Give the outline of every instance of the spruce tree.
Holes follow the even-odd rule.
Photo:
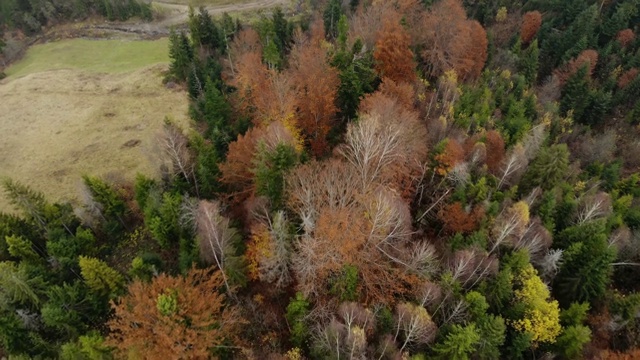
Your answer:
[[[343,12],[340,0],[329,0],[329,1],[323,15],[324,24],[325,32],[327,38],[332,39],[336,38],[338,34],[338,23],[340,19],[343,14]]]
[[[539,63],[539,54],[538,41],[536,38],[523,53],[520,58],[519,65],[519,69],[522,74],[525,78],[529,86],[532,86],[536,84],[537,75]]]
[[[585,64],[573,75],[569,78],[562,91],[562,97],[560,103],[560,110],[565,116],[572,109],[574,118],[579,119],[581,118],[588,104],[588,97],[585,95],[589,93],[589,85],[587,75],[589,64]]]

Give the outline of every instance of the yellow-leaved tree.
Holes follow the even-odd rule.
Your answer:
[[[532,346],[536,348],[539,343],[554,343],[561,331],[559,306],[557,300],[550,300],[550,292],[546,285],[544,284],[531,264],[529,264],[514,278],[514,284],[516,288],[514,292],[514,300],[524,306],[524,317],[518,320],[512,321],[513,328],[521,332],[525,332],[531,335]]]

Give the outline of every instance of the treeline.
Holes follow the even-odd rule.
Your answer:
[[[42,27],[70,20],[83,19],[91,15],[101,15],[111,21],[119,20],[123,21],[132,17],[139,17],[145,20],[151,20],[153,16],[150,4],[144,1],[136,0],[78,0],[74,1],[54,0],[3,0],[0,4],[0,27],[5,26],[22,30],[28,35],[39,32]]]
[[[4,191],[21,215],[0,215],[0,335],[3,351],[13,356],[107,359],[111,358],[384,359],[472,359],[577,358],[622,359],[638,357],[640,297],[640,163],[631,155],[638,151],[636,122],[638,69],[638,1],[629,0],[604,3],[592,1],[462,2],[458,0],[328,1],[293,22],[278,8],[249,28],[226,15],[215,20],[203,9],[189,12],[189,32],[170,33],[171,65],[165,80],[185,85],[195,129],[180,129],[168,119],[159,144],[166,158],[160,180],[139,176],[133,185],[86,177],[82,207],[47,203],[42,196],[6,179]]]

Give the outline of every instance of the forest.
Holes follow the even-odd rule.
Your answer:
[[[497,359],[640,359],[640,35],[640,0],[463,0],[329,0],[305,3],[306,11],[294,16],[279,8],[264,13],[258,22],[246,24],[226,14],[215,19],[203,8],[190,10],[187,28],[172,31],[170,38],[171,65],[164,82],[183,87],[194,127],[182,129],[167,117],[158,145],[169,161],[159,165],[161,178],[138,176],[134,183],[120,182],[87,174],[83,177],[82,206],[51,202],[27,185],[5,177],[1,186],[16,212],[0,214],[0,355],[13,359]]]

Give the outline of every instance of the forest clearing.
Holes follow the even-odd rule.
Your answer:
[[[76,39],[37,45],[31,48],[23,59],[7,69],[8,77],[0,82],[0,133],[4,134],[0,146],[0,176],[8,176],[32,186],[54,200],[72,200],[77,198],[82,174],[106,175],[115,173],[131,181],[137,173],[154,175],[158,172],[157,158],[153,157],[155,139],[163,124],[163,117],[168,116],[185,125],[187,118],[187,105],[183,91],[166,89],[162,83],[162,73],[168,66],[168,43],[166,39],[150,41],[91,40]],[[0,200],[0,211],[9,210],[3,196]]]

